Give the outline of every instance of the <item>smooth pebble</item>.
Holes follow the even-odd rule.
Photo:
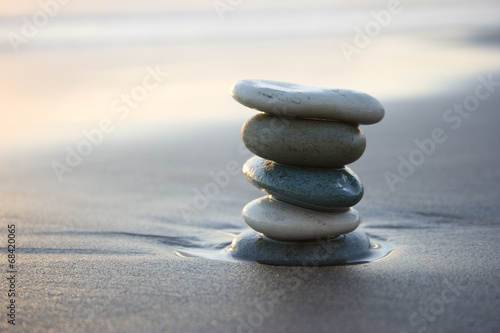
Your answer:
[[[362,131],[354,125],[332,121],[325,121],[309,119],[297,119],[280,117],[264,113],[258,114],[247,120],[242,129],[242,139],[246,147],[256,155],[279,163],[298,166],[313,167],[340,168],[359,159],[362,155],[366,146],[366,138]]]
[[[276,199],[305,208],[330,211],[340,210],[344,210],[357,204],[361,199],[363,195],[363,187],[357,175],[349,168],[332,169],[320,168],[310,168],[290,166],[279,164],[256,156],[249,159],[243,166],[243,172],[245,176],[252,184],[270,194]]]
[[[268,196],[264,196],[249,203],[243,208],[242,214],[244,220],[249,227],[259,232],[272,239],[290,241],[312,240],[314,239],[336,237],[343,234],[348,233],[356,229],[360,223],[359,215],[355,209],[350,209],[343,212],[324,212],[311,210],[299,207],[273,199]]]
[[[367,236],[359,230],[354,231],[336,238],[332,238],[320,240],[293,242],[277,241],[263,236],[261,233],[248,229],[233,240],[231,247],[227,249],[226,253],[228,253],[234,258],[238,260],[256,262],[263,264],[294,266],[313,266],[336,265],[359,263],[365,263],[377,259],[387,254],[387,250],[377,253],[375,249],[371,249],[371,244]]]
[[[325,88],[265,80],[242,80],[235,83],[231,89],[231,94],[236,101],[248,107],[264,112],[282,116],[327,119],[358,124],[373,124],[379,122],[384,117],[385,111],[380,102],[373,97],[365,93],[350,90]]]

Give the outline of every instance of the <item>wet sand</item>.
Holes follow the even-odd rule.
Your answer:
[[[0,280],[0,331],[41,332],[409,332],[498,332],[500,328],[499,220],[500,176],[498,147],[500,116],[500,62],[498,43],[498,3],[494,1],[458,2],[438,1],[404,3],[404,10],[348,63],[338,45],[353,40],[355,26],[361,27],[371,20],[370,11],[386,9],[386,1],[337,3],[323,0],[282,4],[260,1],[244,2],[221,21],[211,6],[150,1],[113,5],[89,1],[69,4],[16,54],[5,38],[0,41],[0,97],[2,101],[0,129]],[[242,206],[264,194],[247,182],[241,172],[230,175],[228,184],[213,179],[237,164],[240,168],[251,155],[241,144],[240,127],[254,112],[234,102],[228,94],[230,84],[250,77],[364,91],[381,100],[387,115],[379,125],[361,127],[367,138],[367,150],[351,167],[365,184],[365,196],[356,207],[362,219],[361,229],[375,241],[391,243],[396,248],[388,257],[368,264],[327,267],[288,267],[181,257],[176,252],[221,251],[235,235],[247,229],[241,217]],[[16,225],[16,328],[7,323],[7,225]],[[115,109],[112,104],[141,85],[149,70],[169,72],[137,107]],[[20,30],[21,17],[39,10],[38,3],[3,10],[0,35]],[[68,151],[79,147],[93,151],[67,166]],[[216,192],[210,199],[204,193],[207,184],[215,184]],[[86,147],[84,131],[100,143]],[[57,177],[53,163],[66,166]],[[100,138],[95,130],[110,130]],[[456,109],[454,104],[468,104],[468,108]]]
[[[50,167],[50,162],[61,158],[59,149],[49,146],[44,149],[2,152],[0,197],[3,224],[16,224],[18,267],[16,328],[25,332],[117,332],[121,331],[170,332],[360,332],[449,332],[453,331],[494,332],[500,330],[500,322],[496,309],[500,306],[499,241],[500,157],[497,150],[500,94],[497,90],[455,128],[457,123],[442,119],[447,109],[473,95],[479,81],[473,77],[447,95],[431,95],[413,100],[398,101],[382,100],[387,112],[386,118],[376,126],[363,126],[368,145],[364,156],[351,166],[365,184],[365,196],[357,208],[362,218],[362,229],[374,239],[384,239],[397,247],[390,256],[369,264],[328,267],[286,267],[179,257],[174,250],[190,248],[214,248],[224,243],[229,234],[246,230],[240,214],[243,205],[262,194],[246,182],[242,174],[234,176],[203,209],[192,209],[196,190],[213,181],[208,172],[221,172],[232,159],[241,165],[251,154],[239,150],[241,122],[236,122],[151,131],[125,139],[107,140],[60,184]],[[435,150],[391,191],[384,174],[388,171],[398,175],[399,156],[418,162],[416,139],[424,142],[439,127],[448,139],[435,145]],[[5,250],[6,231],[2,230],[2,260],[6,261]],[[3,319],[0,328],[11,331],[11,327]],[[0,302],[6,303],[6,294],[2,292]],[[493,79],[499,82],[500,74],[494,72]]]

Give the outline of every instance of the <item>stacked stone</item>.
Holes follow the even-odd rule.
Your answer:
[[[264,80],[244,80],[236,82],[231,90],[233,98],[243,105],[263,112],[252,117],[243,126],[242,139],[246,147],[257,156],[250,158],[243,167],[244,176],[254,185],[269,194],[247,204],[243,210],[243,219],[249,227],[271,239],[282,241],[301,241],[334,238],[354,231],[360,223],[359,215],[353,207],[360,201],[363,195],[363,187],[358,177],[347,165],[361,158],[366,146],[365,136],[357,126],[377,123],[384,117],[384,108],[376,99],[369,95],[355,91],[314,87]]]

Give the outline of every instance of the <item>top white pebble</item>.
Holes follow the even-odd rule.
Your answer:
[[[231,88],[231,94],[236,101],[248,107],[264,112],[282,116],[327,119],[356,124],[373,124],[379,122],[384,116],[385,112],[383,107],[377,99],[367,94],[350,90],[324,88],[265,80],[242,80],[235,83]]]

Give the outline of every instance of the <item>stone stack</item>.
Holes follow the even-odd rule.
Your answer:
[[[297,242],[324,239],[332,239],[355,230],[361,221],[354,207],[363,197],[363,187],[357,175],[346,166],[360,158],[366,148],[366,138],[357,125],[375,124],[384,117],[384,108],[376,99],[369,95],[355,91],[314,87],[264,80],[243,80],[235,83],[231,90],[233,98],[243,105],[263,112],[252,117],[243,126],[242,139],[246,147],[257,156],[250,158],[243,167],[244,174],[250,182],[268,194],[247,204],[243,210],[243,218],[250,228],[274,241]]]

